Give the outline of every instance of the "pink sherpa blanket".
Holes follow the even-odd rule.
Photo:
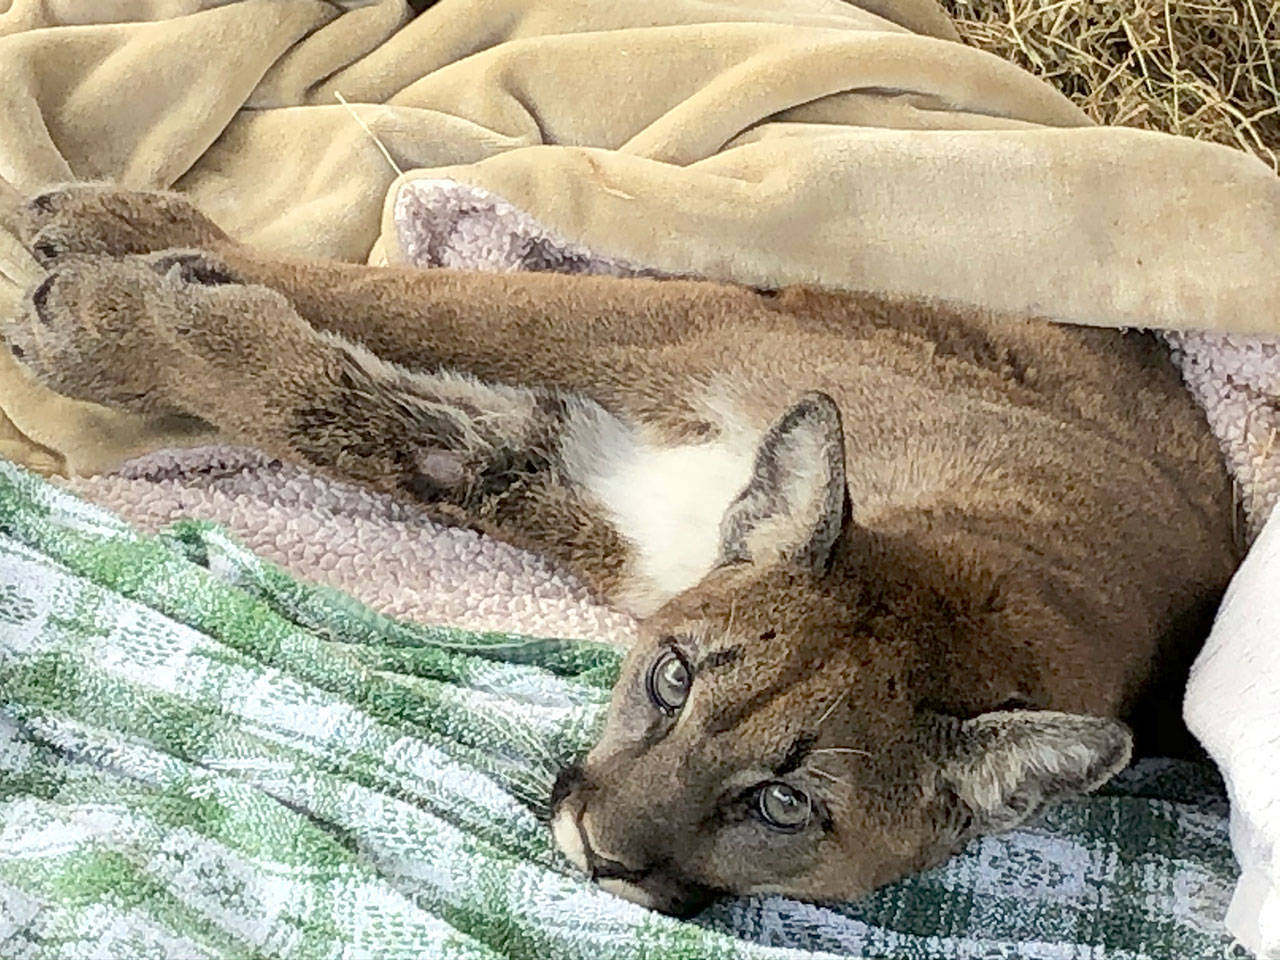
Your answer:
[[[208,447],[155,453],[130,462],[113,474],[67,480],[69,487],[148,530],[185,516],[217,521],[250,547],[303,578],[340,588],[384,613],[419,621],[533,634],[629,641],[636,626],[629,618],[595,603],[580,585],[542,559],[468,531],[444,527],[392,498],[342,484],[250,451]],[[1166,335],[1191,390],[1205,408],[1238,487],[1243,519],[1242,537],[1249,541],[1262,526],[1280,494],[1280,340],[1230,335],[1183,333]],[[404,183],[394,208],[401,246],[415,265],[484,270],[552,270],[571,273],[653,274],[641,265],[612,261],[555,237],[526,214],[485,191],[452,181],[420,180]]]

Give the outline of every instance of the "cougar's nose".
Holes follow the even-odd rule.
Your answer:
[[[599,872],[600,877],[612,877],[643,876],[654,862],[660,859],[660,838],[652,835],[650,831],[640,828],[631,823],[623,811],[621,819],[611,811],[603,810],[590,802],[583,806],[578,819],[590,872]]]
[[[555,810],[565,798],[584,782],[584,772],[581,764],[574,764],[561,769],[552,788],[550,799],[550,807]]]

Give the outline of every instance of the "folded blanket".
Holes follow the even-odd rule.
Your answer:
[[[611,647],[414,626],[386,619],[334,591],[297,582],[206,524],[185,523],[154,538],[6,463],[0,467],[0,955],[35,960],[75,957],[510,958],[775,958],[866,957],[1157,960],[1226,956],[1232,942],[1220,923],[1234,876],[1221,791],[1206,766],[1155,761],[1129,772],[1100,795],[1062,805],[1034,827],[980,840],[953,862],[852,905],[824,907],[763,898],[724,901],[690,924],[650,912],[600,891],[561,861],[542,822],[554,767],[583,750],[601,716],[618,655]]]

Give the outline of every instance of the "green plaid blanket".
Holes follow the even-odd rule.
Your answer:
[[[607,698],[618,655],[606,646],[437,629],[393,622],[332,591],[300,583],[244,550],[214,527],[187,521],[154,538],[10,465],[0,462],[0,958],[112,958],[583,958],[856,957],[1194,960],[1230,956],[1234,949],[1221,924],[1234,878],[1222,794],[1209,768],[1148,761],[1098,797],[1059,807],[1034,828],[977,842],[948,865],[847,906],[815,906],[768,897],[721,901],[693,922],[676,921],[613,898],[580,879],[555,853],[542,818],[555,770],[587,747]]]

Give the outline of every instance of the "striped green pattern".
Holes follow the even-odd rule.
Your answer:
[[[1192,958],[1231,955],[1220,921],[1234,879],[1220,791],[1204,767],[1150,763],[1100,798],[1061,807],[1035,828],[982,841],[944,868],[885,890],[855,906],[817,907],[770,897],[722,901],[693,923],[652,914],[583,883],[554,852],[542,815],[556,770],[586,749],[602,714],[618,658],[607,646],[440,629],[394,622],[331,590],[300,583],[241,548],[215,527],[188,521],[152,538],[12,465],[0,462],[0,957],[16,960],[111,958],[576,958],[863,957]]]

